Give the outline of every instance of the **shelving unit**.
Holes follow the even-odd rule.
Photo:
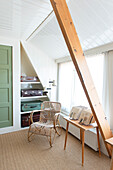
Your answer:
[[[20,80],[20,126],[22,128],[24,127],[25,128],[26,126],[29,126],[28,121],[29,121],[30,113],[31,113],[31,110],[36,110],[36,108],[38,108],[38,105],[40,109],[40,100],[42,102],[46,100],[49,100],[49,99],[47,95],[44,95],[42,96],[41,94],[40,96],[37,95],[37,96],[29,96],[29,97],[23,97],[21,96],[22,95],[21,92],[22,90],[26,90],[27,91],[27,90],[44,90],[43,85],[41,83],[38,76],[36,73],[23,47],[22,47],[22,45],[21,45],[21,76],[38,77],[37,82],[36,79],[34,79],[35,81],[32,81],[30,80],[29,81],[27,80],[26,82],[25,79],[23,79],[24,81],[21,82]],[[35,104],[33,105],[34,106],[35,104],[37,105],[37,107],[33,107],[33,109],[32,109],[32,106],[30,107],[30,110],[28,110],[29,109],[29,106],[27,106],[31,104],[31,102],[34,102]],[[36,113],[36,114],[34,114],[35,116],[38,115],[39,118],[39,112]],[[25,127],[24,127],[23,123],[25,123],[26,124]],[[35,103],[39,103],[39,105]],[[27,109],[24,108],[27,107]],[[25,106],[25,105],[27,105]],[[22,108],[22,107],[24,107]],[[25,110],[23,111],[23,110]],[[34,94],[34,93],[33,93]],[[30,103],[30,104],[29,104]]]
[[[30,118],[31,109],[30,107],[30,111],[22,111],[23,110],[22,108],[23,103],[25,103],[24,106],[24,110],[26,106],[29,107],[28,105],[30,104],[28,102],[34,103],[33,102],[37,103],[37,106],[39,101],[39,100],[43,102],[44,100],[48,100],[48,96],[46,95],[41,96],[43,95],[40,96],[34,96],[24,97],[20,97],[21,108],[22,110],[21,110],[20,114],[21,118],[21,128],[24,128],[24,123],[26,128],[26,126],[29,126]],[[34,90],[33,86],[34,87],[35,85],[35,90],[38,90],[38,87],[40,90],[40,87],[42,91],[43,90],[43,86],[42,86],[41,82],[20,82],[20,86],[22,88],[20,88],[21,90],[25,89],[25,90],[27,89]],[[32,110],[36,110],[35,108],[38,108],[36,107],[34,108],[34,106]],[[39,115],[39,112],[37,112],[37,115]],[[38,118],[37,120],[39,120]]]

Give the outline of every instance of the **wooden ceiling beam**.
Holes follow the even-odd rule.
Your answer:
[[[92,78],[89,71],[85,57],[82,50],[78,36],[73,22],[67,5],[65,0],[50,0],[54,11],[60,27],[66,43],[71,56],[73,62],[77,72],[83,88],[90,106],[93,113],[96,121],[100,130],[102,136],[104,141],[109,138],[112,137],[112,133],[110,129],[110,127],[107,120],[105,119],[105,115],[101,104],[99,100],[98,95],[95,88]],[[111,156],[111,147],[107,144],[105,143],[106,148],[108,152],[109,156]]]

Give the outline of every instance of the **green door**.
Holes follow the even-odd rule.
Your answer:
[[[13,125],[12,116],[13,118],[12,107],[12,47],[6,46],[4,46],[0,45],[0,128],[5,127],[11,126]]]

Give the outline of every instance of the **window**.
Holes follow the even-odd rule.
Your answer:
[[[58,99],[60,103],[61,101],[62,107],[62,111],[67,112],[69,113],[73,105],[74,106],[80,105],[89,107],[89,105],[86,97],[84,92],[80,81],[74,66],[72,61],[70,61],[68,62],[60,63],[59,66],[59,82]],[[89,69],[91,74],[96,88],[101,102],[102,102],[102,96],[103,78],[103,60],[104,56],[105,55],[101,54],[99,55],[98,55],[86,57],[87,65],[88,63]]]

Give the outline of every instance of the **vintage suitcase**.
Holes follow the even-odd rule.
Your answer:
[[[41,107],[42,101],[36,101],[34,102],[22,102],[21,105],[21,110],[22,112],[36,110],[41,110]]]
[[[20,80],[21,78],[21,82],[38,82],[39,81],[38,77],[34,77],[26,76],[21,76]]]
[[[23,114],[25,115],[21,115],[21,127],[25,127],[30,126],[30,114]]]
[[[33,115],[33,122],[35,122],[39,121],[40,117],[40,112],[35,112]]]
[[[30,126],[31,122],[30,121],[30,114],[22,114],[21,117],[21,127],[26,127]],[[39,121],[40,117],[40,112],[35,112],[33,115],[33,122],[35,122]]]
[[[22,89],[21,92],[21,96],[23,97],[27,97],[38,96],[42,96],[43,94],[43,90],[29,89]]]

